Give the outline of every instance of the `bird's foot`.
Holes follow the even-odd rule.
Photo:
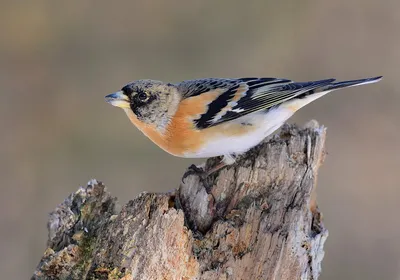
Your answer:
[[[182,178],[182,182],[190,175],[196,175],[203,179],[206,177],[206,173],[202,167],[199,167],[193,164],[189,166],[187,171],[184,174]]]
[[[195,175],[199,177],[200,180],[205,188],[207,193],[210,194],[211,192],[212,186],[208,181],[210,180],[207,180],[210,174],[210,173],[205,171],[202,167],[199,167],[193,164],[189,166],[187,171],[185,173],[182,178],[182,183],[184,183],[184,181],[187,177],[191,175]]]

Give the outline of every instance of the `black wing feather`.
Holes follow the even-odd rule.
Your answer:
[[[296,97],[298,98],[302,98],[315,92],[317,89],[328,85],[334,81],[334,79],[324,80],[315,82],[297,83],[291,83],[283,86],[279,86],[272,88],[265,92],[261,93],[259,98],[253,98],[251,94],[240,100],[236,106],[235,106],[229,111],[220,119],[209,126],[216,125],[220,123],[232,120],[257,111],[269,109],[283,103]]]
[[[290,80],[273,78],[250,78],[228,79],[212,79],[207,79],[186,81],[176,85],[185,98],[189,98],[212,90],[221,89],[225,90],[213,101],[208,106],[208,110],[194,121],[197,128],[202,129],[210,127],[225,122],[236,119],[245,115],[255,112],[269,109],[295,97],[301,97],[313,93],[318,89],[332,83],[334,79],[323,80],[310,82],[296,83]],[[237,93],[237,91],[241,85],[247,86],[248,90],[238,101],[233,104],[229,105]],[[218,115],[222,110],[226,111],[222,116]]]
[[[199,128],[206,128],[210,126],[210,120],[211,120],[220,112],[222,108],[225,108],[235,95],[238,88],[240,84],[236,84],[224,92],[208,105],[208,109],[206,113],[202,114],[200,118],[195,120],[196,126]]]

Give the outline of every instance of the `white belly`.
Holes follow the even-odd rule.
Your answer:
[[[266,112],[264,111],[253,113],[232,121],[237,123],[249,123],[254,128],[247,133],[230,137],[228,133],[224,133],[224,127],[229,129],[229,121],[226,126],[220,124],[221,131],[215,138],[207,142],[194,153],[186,153],[184,157],[212,157],[224,155],[227,156],[234,154],[242,154],[258,144],[264,139],[276,130],[299,109],[304,106],[328,93],[330,91],[326,91],[313,94],[305,98],[295,99],[285,102],[278,107],[270,110]]]
[[[224,133],[224,130],[229,129],[229,123],[226,125],[221,125],[221,129],[220,133],[217,133],[214,138],[207,142],[194,153],[186,153],[184,157],[195,158],[212,157],[224,155],[241,154],[247,151],[257,145],[269,135],[279,128],[293,113],[292,111],[284,108],[279,108],[271,110],[267,113],[263,112],[258,112],[232,121],[237,125],[241,123],[246,123],[246,125],[252,125],[249,128],[249,132],[241,135],[229,136],[229,133]]]

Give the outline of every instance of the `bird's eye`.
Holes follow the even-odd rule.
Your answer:
[[[140,101],[144,102],[147,101],[148,97],[149,96],[145,93],[143,92],[139,92],[141,93],[138,93],[137,97]]]

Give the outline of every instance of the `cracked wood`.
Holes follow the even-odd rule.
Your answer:
[[[177,190],[164,194],[142,193],[117,211],[116,200],[106,190],[103,184],[94,180],[71,195],[51,213],[48,225],[49,231],[48,247],[31,279],[273,279],[317,279],[321,272],[321,263],[324,255],[323,246],[328,234],[321,220],[315,197],[315,188],[318,169],[324,158],[325,128],[312,121],[304,128],[285,125],[279,134],[270,138],[238,159],[237,163],[224,169],[204,180],[195,174],[187,176]],[[211,159],[206,162],[207,169],[217,164],[219,159]]]

